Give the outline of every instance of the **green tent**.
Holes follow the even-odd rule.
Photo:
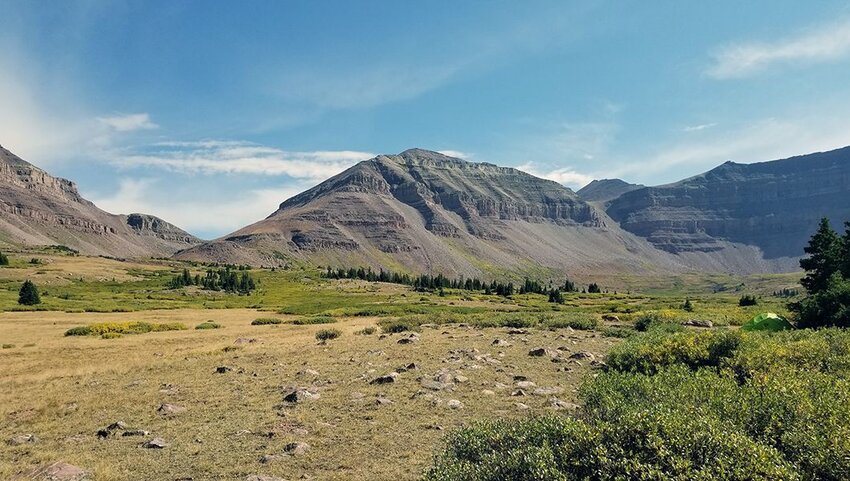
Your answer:
[[[763,313],[756,316],[740,328],[745,331],[768,331],[773,332],[790,329],[794,327],[784,318],[774,313]]]

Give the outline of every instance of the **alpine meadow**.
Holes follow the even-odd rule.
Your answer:
[[[185,2],[0,0],[5,25],[0,34],[0,338],[0,479],[19,481],[393,480],[399,481],[850,480],[850,130],[850,8],[842,2],[665,3],[548,1],[514,2]]]

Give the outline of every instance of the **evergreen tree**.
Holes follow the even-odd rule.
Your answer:
[[[840,241],[839,253],[840,261],[839,269],[844,279],[850,280],[850,220],[845,223],[845,232]]]
[[[22,305],[36,305],[41,303],[40,296],[37,287],[30,280],[26,280],[23,284],[20,290],[18,303]]]
[[[549,302],[553,303],[562,304],[564,303],[564,299],[562,293],[561,295],[561,291],[556,289],[553,289],[549,291]]]
[[[838,235],[831,227],[828,218],[822,218],[817,231],[810,240],[808,246],[803,249],[808,256],[800,260],[800,265],[806,272],[806,276],[801,279],[801,283],[811,295],[827,289],[831,275],[839,270],[840,260],[841,241]]]
[[[686,299],[683,305],[682,304],[682,309],[687,312],[692,312],[693,310],[693,306],[690,300],[691,299],[686,298]]]
[[[4,253],[0,252],[0,266],[5,266],[9,265],[9,260],[7,256]]]
[[[601,293],[601,290],[597,283],[590,283],[587,289],[587,293]]]

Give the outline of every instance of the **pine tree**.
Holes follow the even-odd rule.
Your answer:
[[[37,287],[30,280],[26,280],[23,284],[20,290],[18,303],[22,305],[36,305],[41,303],[40,296]]]
[[[693,306],[690,300],[691,299],[686,298],[686,299],[683,305],[682,304],[682,309],[687,312],[692,312],[693,310]]]
[[[7,256],[4,253],[0,252],[0,266],[5,266],[9,265],[9,260]]]
[[[831,227],[828,218],[823,218],[820,222],[818,230],[811,238],[808,246],[803,249],[809,256],[800,260],[800,265],[806,272],[806,276],[800,281],[811,295],[821,291],[828,287],[830,276],[839,270],[840,258],[841,240],[838,235]]]
[[[845,223],[845,232],[840,241],[839,253],[840,261],[839,269],[844,279],[850,280],[850,220]]]

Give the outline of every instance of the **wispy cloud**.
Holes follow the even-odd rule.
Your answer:
[[[465,159],[469,159],[473,157],[473,155],[469,153],[464,152],[455,150],[441,150],[437,152],[450,157]]]
[[[98,117],[97,120],[104,125],[119,132],[128,132],[138,130],[147,130],[156,129],[160,126],[152,122],[148,113],[140,113],[136,114],[121,114],[105,117]]]
[[[528,163],[515,167],[532,175],[557,182],[576,189],[583,187],[598,177],[593,175],[579,172],[571,167],[564,167],[551,170],[543,170],[541,171],[539,167],[532,163]]]
[[[120,167],[154,167],[182,173],[219,174],[242,174],[280,176],[318,180],[332,176],[360,161],[375,157],[373,153],[353,151],[327,151],[293,152],[246,142],[207,140],[198,142],[165,142],[157,144],[142,152],[125,154],[115,157],[112,162]]]
[[[695,132],[705,130],[714,127],[718,125],[717,123],[705,123],[707,124],[702,124],[690,126],[687,126],[682,129],[685,132]]]
[[[177,200],[164,195],[158,180],[154,178],[121,178],[118,183],[119,187],[117,191],[108,195],[94,196],[93,202],[109,212],[122,213],[142,212],[155,215],[198,235],[209,237],[233,231],[244,226],[261,220],[276,210],[281,202],[301,191],[304,186],[296,185],[278,189],[256,189],[240,192],[238,196],[233,198],[223,198],[217,193],[197,193],[189,199],[179,199],[179,208],[175,208]]]
[[[845,20],[840,22],[817,26],[793,37],[772,42],[753,42],[728,45],[719,49],[712,54],[713,62],[706,71],[709,76],[719,79],[726,79],[747,77],[779,64],[794,65],[831,61],[850,56],[850,20]]]

